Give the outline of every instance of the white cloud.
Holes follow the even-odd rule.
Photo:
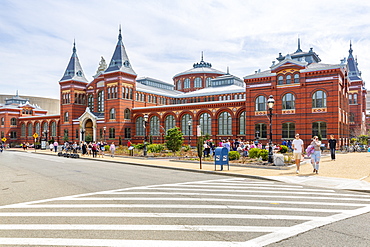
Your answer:
[[[17,89],[23,94],[59,98],[59,81],[63,74],[72,53],[73,40],[76,39],[77,52],[87,78],[91,80],[97,69],[101,55],[109,62],[117,41],[119,24],[122,24],[122,33],[126,49],[134,69],[139,76],[147,76],[171,82],[174,75],[191,68],[194,62],[199,62],[201,51],[204,51],[204,59],[212,64],[214,68],[225,71],[228,65],[231,73],[239,77],[254,73],[258,69],[266,70],[281,51],[283,55],[294,52],[297,48],[297,37],[301,37],[301,48],[307,52],[312,46],[324,63],[339,63],[340,59],[348,56],[349,40],[353,43],[354,54],[358,56],[359,67],[365,82],[370,76],[370,71],[365,70],[370,66],[370,60],[367,55],[370,49],[370,25],[367,20],[370,13],[370,1],[317,1],[270,0],[254,1],[186,0],[162,0],[152,1],[138,0],[78,1],[74,0],[52,1],[3,0],[0,21],[0,93],[14,94]]]

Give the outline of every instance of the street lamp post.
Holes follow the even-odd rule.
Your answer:
[[[275,101],[272,95],[270,95],[268,101],[267,99],[267,104],[269,111],[269,119],[270,131],[269,146],[268,163],[273,163],[273,157],[272,140],[272,112],[274,105]]]
[[[192,122],[190,119],[188,122],[188,128],[189,142],[189,148],[191,145],[191,128]]]
[[[256,129],[255,135],[255,139],[258,140],[259,139],[259,135],[261,133],[257,130]]]
[[[79,131],[81,131],[81,141],[84,142],[84,136],[85,132],[86,132],[84,128],[83,128]]]
[[[148,114],[145,114],[144,117],[144,132],[145,130],[144,135],[144,156],[147,156],[147,128],[148,118]]]
[[[104,142],[106,142],[106,126],[103,127],[104,135]]]

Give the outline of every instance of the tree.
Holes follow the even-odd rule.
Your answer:
[[[180,150],[183,144],[184,139],[182,133],[178,127],[174,127],[174,128],[168,130],[166,135],[165,136],[166,144],[167,148],[173,152],[175,152]]]

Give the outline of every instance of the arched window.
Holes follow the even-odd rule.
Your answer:
[[[154,116],[150,118],[150,135],[153,136],[158,136],[159,134],[159,118],[156,116]]]
[[[56,136],[57,136],[56,126],[56,122],[52,122],[51,125],[51,136],[55,137]]]
[[[295,74],[294,77],[294,83],[299,83],[299,74]]]
[[[111,97],[111,89],[109,86],[107,94],[107,99],[110,99]]]
[[[103,111],[104,113],[104,91],[99,91],[98,94],[98,112],[102,113]]]
[[[188,78],[187,77],[184,81],[184,90],[186,88],[190,88],[190,79]]]
[[[283,96],[283,102],[282,109],[285,110],[291,109],[295,109],[295,97],[292,93],[288,93]]]
[[[321,108],[326,107],[326,93],[323,91],[319,90],[315,92],[312,97],[312,107],[315,108]]]
[[[287,139],[293,139],[295,136],[295,123],[287,122],[289,123],[283,123],[282,126],[282,138]]]
[[[286,78],[286,84],[291,84],[291,75],[287,75]]]
[[[22,137],[26,136],[26,127],[24,123],[22,123],[21,128],[21,135]]]
[[[219,115],[218,120],[218,134],[221,135],[232,135],[231,126],[232,128],[232,123],[231,116],[229,112],[223,112]]]
[[[131,113],[130,109],[126,108],[124,112],[124,119],[128,120],[131,119]]]
[[[257,137],[257,132],[258,130],[258,134],[259,138],[264,139],[268,138],[267,137],[267,125],[263,123],[259,123],[255,124],[255,132]]]
[[[349,100],[349,104],[353,104],[353,98],[352,94],[349,94],[348,96]]]
[[[26,132],[28,132],[27,136],[30,137],[33,135],[33,128],[32,130],[33,127],[31,123],[29,123],[27,127],[28,131]]]
[[[185,114],[185,116],[184,114],[181,120],[181,130],[183,134],[187,136],[191,134],[189,131],[188,126],[188,122],[191,121],[192,123],[192,118],[189,114]]]
[[[282,85],[283,83],[283,76],[279,76],[278,79],[278,85]]]
[[[246,124],[245,111],[241,113],[239,117],[239,134],[241,135],[245,135],[246,131]]]
[[[255,105],[255,110],[258,111],[266,111],[266,100],[265,96],[261,96],[263,95],[259,96],[256,98]]]
[[[11,118],[10,123],[10,125],[14,125],[13,126],[17,125],[17,119],[15,118]]]
[[[66,112],[64,114],[64,122],[69,122],[69,114],[70,113]]]
[[[116,119],[116,117],[115,108],[111,108],[109,113],[109,117],[112,121],[112,119]]]
[[[180,90],[182,89],[181,80],[178,80],[177,83],[177,89]]]
[[[350,112],[349,115],[349,121],[350,123],[354,123],[355,121],[355,114],[352,112]]]
[[[133,90],[131,87],[129,90],[129,98],[132,99],[133,99]]]
[[[144,136],[145,134],[144,127],[145,123],[144,122],[144,118],[142,117],[138,117],[136,120],[136,135],[140,136]]]
[[[357,100],[358,96],[359,95],[355,94],[353,96],[353,104],[358,104],[358,98]]]
[[[43,123],[42,132],[45,132],[47,130],[48,132],[49,128],[47,127],[49,127],[47,122],[45,122]]]
[[[202,81],[200,77],[196,77],[198,78],[195,78],[194,82],[194,86],[195,88],[199,88],[202,87]]]
[[[213,78],[208,77],[206,80],[206,87],[211,87],[212,86],[211,79]]]
[[[212,126],[211,125],[211,118],[209,114],[207,113],[202,113],[204,114],[200,115],[199,122],[200,127],[201,125],[201,131],[202,135],[211,135]]]
[[[91,93],[88,97],[88,106],[91,112],[95,111],[94,110],[94,99],[92,94]]]
[[[319,136],[319,137],[321,136],[322,138],[326,138],[327,132],[327,127],[326,122],[313,122],[312,125],[312,136]]]
[[[37,133],[40,137],[40,124],[38,121],[35,126],[35,133]]]
[[[166,134],[168,130],[174,128],[175,126],[175,119],[173,115],[168,115],[167,117],[166,115],[165,122],[165,128]]]
[[[2,127],[5,123],[5,118],[3,116],[1,119],[0,125],[2,125]]]

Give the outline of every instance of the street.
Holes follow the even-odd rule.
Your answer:
[[[5,152],[0,155],[0,246],[23,246],[27,245],[44,246],[210,246],[370,246],[370,240],[370,213],[370,194],[304,186],[256,179],[207,174],[80,159],[70,159],[33,153]]]

